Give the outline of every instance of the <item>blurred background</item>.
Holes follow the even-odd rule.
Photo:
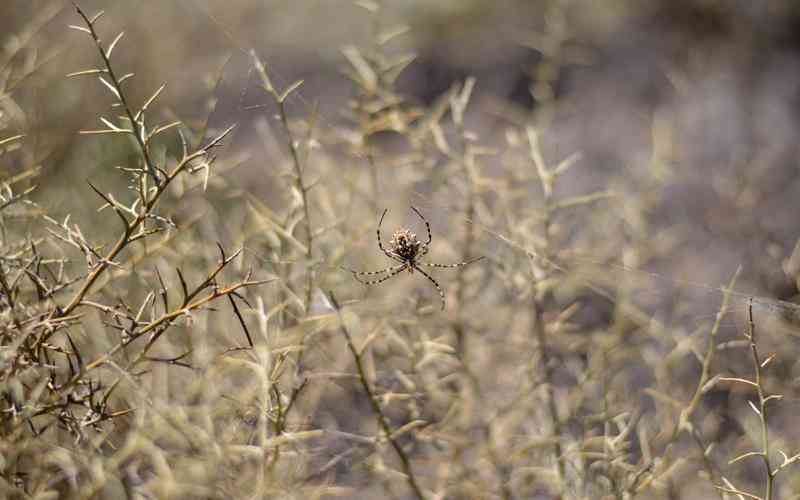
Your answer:
[[[317,107],[320,135],[354,122],[344,109],[357,92],[343,72],[346,46],[370,47],[376,33],[407,30],[386,44],[388,54],[413,54],[414,59],[398,77],[395,89],[408,105],[429,105],[452,86],[471,75],[476,81],[469,123],[487,144],[500,147],[508,120],[541,110],[557,100],[559,112],[548,120],[548,146],[557,157],[579,150],[585,159],[581,174],[561,183],[573,190],[608,185],[609,178],[645,162],[664,164],[661,174],[677,176],[658,204],[659,218],[678,219],[690,226],[693,245],[687,252],[714,256],[703,264],[688,262],[690,273],[710,273],[706,280],[719,279],[717,267],[728,270],[745,261],[771,275],[760,287],[788,299],[795,288],[780,275],[781,260],[790,255],[799,231],[793,207],[798,195],[797,157],[798,59],[800,8],[795,2],[675,1],[454,1],[386,3],[377,17],[355,2],[273,2],[180,0],[165,2],[82,2],[86,10],[107,10],[107,37],[124,30],[131,45],[119,52],[117,63],[138,77],[130,89],[134,101],[143,99],[164,82],[163,98],[173,116],[197,126],[208,120],[211,127],[240,123],[237,144],[252,151],[252,141],[262,142],[251,123],[272,113],[252,106],[267,101],[260,95],[247,52],[252,48],[265,60],[278,87],[302,79],[304,83],[288,102],[294,116],[309,116]],[[74,135],[77,130],[97,126],[96,116],[109,106],[102,87],[64,78],[65,74],[96,63],[96,57],[83,34],[65,28],[77,19],[68,2],[4,1],[1,32],[8,61],[3,66],[6,85],[0,123],[6,133],[36,133],[37,150],[18,157],[10,169],[41,163],[43,192],[70,206],[69,198],[58,193],[65,176],[90,176],[99,166],[77,160],[76,149],[98,147],[97,141]],[[252,157],[239,168],[239,175],[263,180],[264,164]]]
[[[515,404],[517,378],[544,371],[561,415],[566,448],[600,432],[582,421],[617,404],[653,423],[649,434],[657,441],[676,418],[675,408],[647,391],[648,387],[687,401],[700,371],[703,338],[722,298],[717,288],[743,267],[736,290],[764,298],[756,316],[764,333],[764,351],[780,353],[774,387],[785,395],[774,424],[780,444],[797,443],[799,325],[796,303],[800,278],[800,141],[800,3],[790,0],[548,0],[356,2],[338,1],[167,0],[103,1],[80,1],[85,11],[106,10],[99,28],[105,43],[124,30],[112,62],[136,76],[127,83],[131,102],[141,103],[162,84],[167,84],[151,114],[159,124],[180,119],[194,145],[235,122],[237,130],[218,152],[220,166],[206,190],[180,185],[181,202],[166,207],[166,215],[204,241],[249,248],[248,263],[280,274],[291,288],[313,272],[314,292],[306,313],[328,310],[323,290],[333,290],[357,311],[357,336],[390,327],[394,335],[416,336],[411,351],[438,341],[448,345],[474,373],[493,373],[476,392],[459,429],[496,444],[470,454],[470,444],[439,447],[434,429],[415,450],[415,464],[426,471],[431,489],[440,474],[464,485],[441,489],[459,497],[551,498],[541,468],[552,466],[532,437],[550,426],[539,401],[522,404],[488,439],[483,433],[498,416],[492,410]],[[65,78],[66,74],[98,65],[97,51],[86,35],[67,27],[80,22],[71,5],[63,1],[5,0],[0,7],[0,137],[26,133],[25,145],[7,149],[0,162],[3,180],[24,174],[38,187],[31,197],[45,209],[111,231],[114,221],[99,212],[85,179],[97,179],[108,189],[125,189],[112,167],[137,159],[125,140],[76,133],[101,127],[100,116],[111,116],[109,91],[92,78]],[[360,287],[339,265],[366,271],[387,267],[374,239],[378,216],[389,207],[383,238],[404,224],[422,235],[424,229],[407,208],[416,205],[433,226],[432,261],[454,262],[486,254],[487,265],[459,274],[436,273],[448,300],[448,312],[436,317],[437,291],[421,278],[397,277],[375,288]],[[287,179],[291,154],[275,103],[260,88],[250,51],[266,63],[271,81],[279,90],[304,81],[285,101],[295,139],[303,144],[312,223],[315,229],[314,260],[287,271],[279,266],[300,257],[276,242],[285,236],[256,223],[247,207],[258,206],[259,213],[284,214],[288,228],[302,201]],[[393,412],[399,426],[411,416],[442,423],[452,416],[449,398],[470,384],[437,378],[448,369],[407,362],[392,338],[376,341],[372,364],[378,389],[409,393],[414,405]],[[746,449],[751,435],[745,390],[714,390],[697,423],[720,447],[713,457],[719,465]],[[340,428],[354,433],[372,418],[357,390],[340,381],[333,390],[321,383],[299,408],[298,428]],[[676,453],[691,463],[643,498],[720,498],[708,479],[699,478],[697,451],[684,441]],[[304,359],[308,372],[351,369],[341,343],[327,338]],[[530,328],[540,321],[553,322],[551,359],[531,358]],[[333,479],[370,499],[386,492],[342,465]],[[738,468],[721,465],[709,475],[731,474],[743,485],[759,485],[758,464]],[[306,470],[318,468],[344,447],[345,439],[321,442]],[[724,341],[740,337],[744,322],[743,294],[722,333]],[[749,374],[746,353],[740,352],[714,366],[721,373]],[[599,498],[627,480],[606,470],[606,490],[583,485],[584,498]],[[538,159],[550,166],[572,162],[554,186],[546,187]],[[626,459],[641,464],[648,455],[641,432]],[[176,138],[159,145],[158,156],[169,161],[180,148]],[[196,247],[189,241],[172,258],[185,264]],[[456,459],[466,468],[450,476],[439,470]],[[784,494],[800,489],[796,476],[785,481]],[[481,470],[486,459],[494,463],[499,479]],[[536,451],[513,463],[523,443]],[[458,96],[466,96],[463,120],[457,119]],[[492,454],[508,446],[508,465]],[[645,313],[640,318],[619,304],[631,304]],[[594,369],[616,375],[593,380]],[[414,386],[396,374],[408,370]],[[532,394],[544,385],[531,380]]]

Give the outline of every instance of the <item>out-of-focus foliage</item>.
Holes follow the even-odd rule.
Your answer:
[[[794,2],[607,0],[353,2],[172,0],[165,2],[78,2],[85,17],[64,1],[7,1],[0,7],[0,496],[12,498],[386,498],[788,498],[797,494],[797,401],[800,259],[797,165],[800,7]],[[432,276],[380,270],[399,263],[380,249],[375,232],[384,209],[382,245],[389,250],[392,231],[406,227],[424,241],[428,230],[409,205],[431,222],[432,242],[422,261],[445,264],[484,259],[456,269],[419,266]],[[365,288],[349,270],[368,271],[377,284]],[[446,296],[441,312],[437,284]]]

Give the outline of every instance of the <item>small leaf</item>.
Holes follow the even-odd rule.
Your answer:
[[[355,5],[364,9],[373,14],[380,10],[380,6],[376,2],[368,0],[360,0],[356,2],[355,1]]]
[[[761,417],[761,413],[760,411],[752,401],[748,400],[748,403],[753,411],[760,417]]]
[[[476,82],[475,77],[468,77],[462,87],[460,92],[451,95],[450,102],[453,120],[454,123],[460,126],[463,125],[463,116],[470,99],[473,90]]]
[[[96,14],[89,20],[90,24],[93,24],[100,18],[105,14],[105,12],[101,10]]]
[[[728,465],[731,465],[744,459],[755,456],[761,456],[765,455],[761,452],[757,451],[751,451],[738,456],[728,462]]]
[[[413,430],[418,428],[427,426],[428,422],[421,420],[414,420],[393,431],[392,434],[392,438],[394,439],[408,433]]]
[[[4,139],[0,139],[0,146],[19,140],[25,137],[26,136],[21,134]]]
[[[107,126],[112,130],[117,132],[122,130],[122,129],[118,127],[109,120],[103,117],[100,117],[100,120]]]
[[[709,380],[709,381],[704,384],[700,391],[700,394],[705,394],[715,387],[718,382],[719,382],[721,378],[719,375],[716,375]]]
[[[384,45],[386,44],[395,38],[409,32],[411,28],[407,25],[399,25],[384,31],[377,36],[377,41],[379,45]]]
[[[261,78],[263,87],[267,92],[274,95],[276,93],[275,89],[267,72],[266,66],[256,54],[255,50],[251,49],[250,54],[254,62],[255,67]]]
[[[165,131],[175,127],[179,126],[183,123],[179,121],[175,121],[177,122],[173,122],[166,125],[161,125],[151,132],[148,139],[153,137]]]
[[[69,25],[68,28],[80,31],[90,34],[91,34],[91,30],[87,29],[89,28],[73,25]]]
[[[347,46],[342,49],[342,54],[346,57],[357,73],[360,80],[360,84],[368,91],[372,92],[376,90],[378,79],[377,75],[355,46]]]
[[[296,81],[292,84],[279,96],[278,101],[282,104],[288,96],[292,93],[304,83],[302,79]]]
[[[79,131],[79,135],[97,135],[106,134],[127,133],[132,133],[131,130],[122,129],[112,130],[106,129],[101,130],[85,130]]]
[[[120,95],[118,89],[112,84],[103,78],[104,77],[99,77],[99,80],[119,99],[120,99]]]
[[[581,159],[583,155],[579,152],[575,152],[560,162],[553,170],[553,174],[557,176],[562,174],[567,171]]]
[[[106,57],[110,59],[111,57],[112,52],[116,45],[121,39],[124,35],[124,32],[120,32],[117,36],[111,43],[108,48],[106,52]]]
[[[589,204],[607,199],[616,197],[616,193],[609,191],[600,191],[581,196],[567,197],[562,199],[554,205],[554,208],[559,210]]]
[[[746,384],[757,388],[758,386],[757,384],[749,380],[744,379],[735,377],[719,377],[719,381],[730,382],[734,382]]]
[[[145,113],[148,108],[158,97],[165,88],[165,84],[162,84],[154,93],[151,97],[147,99],[135,116],[135,120],[138,121],[141,116]]]
[[[183,296],[183,300],[182,305],[184,306],[188,303],[189,297],[188,287],[181,271],[179,268],[176,268],[177,275],[178,275],[182,290]]]
[[[72,77],[88,75],[101,74],[109,72],[105,69],[89,69],[87,70],[79,71],[67,74],[66,77]]]

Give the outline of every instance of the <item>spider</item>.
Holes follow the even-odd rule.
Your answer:
[[[420,261],[421,257],[428,253],[432,237],[430,224],[416,208],[412,206],[411,208],[425,224],[427,232],[427,241],[423,243],[417,239],[416,235],[406,228],[400,228],[394,232],[388,249],[383,246],[381,235],[381,226],[388,209],[383,210],[376,233],[379,248],[385,255],[400,264],[376,271],[365,271],[361,272],[350,269],[346,269],[351,272],[356,280],[366,285],[375,285],[383,282],[406,270],[411,274],[416,270],[431,282],[437,290],[440,296],[443,311],[445,307],[445,296],[443,290],[437,281],[420,267],[422,265],[440,268],[457,268],[481,260],[484,256],[477,257],[468,261],[452,264],[442,264]],[[375,275],[387,273],[387,275],[375,280],[366,281],[359,279],[359,276],[366,276]]]

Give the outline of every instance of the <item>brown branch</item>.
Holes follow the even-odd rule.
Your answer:
[[[340,329],[346,340],[347,345],[354,359],[358,373],[359,380],[368,398],[380,426],[389,442],[394,449],[400,460],[407,480],[409,485],[416,497],[420,500],[424,499],[423,493],[418,484],[412,469],[410,461],[406,453],[393,437],[393,433],[391,426],[369,384],[361,356],[353,343],[352,338],[344,323],[341,313],[340,307],[332,291],[329,293],[331,302],[337,314],[340,324]]]

